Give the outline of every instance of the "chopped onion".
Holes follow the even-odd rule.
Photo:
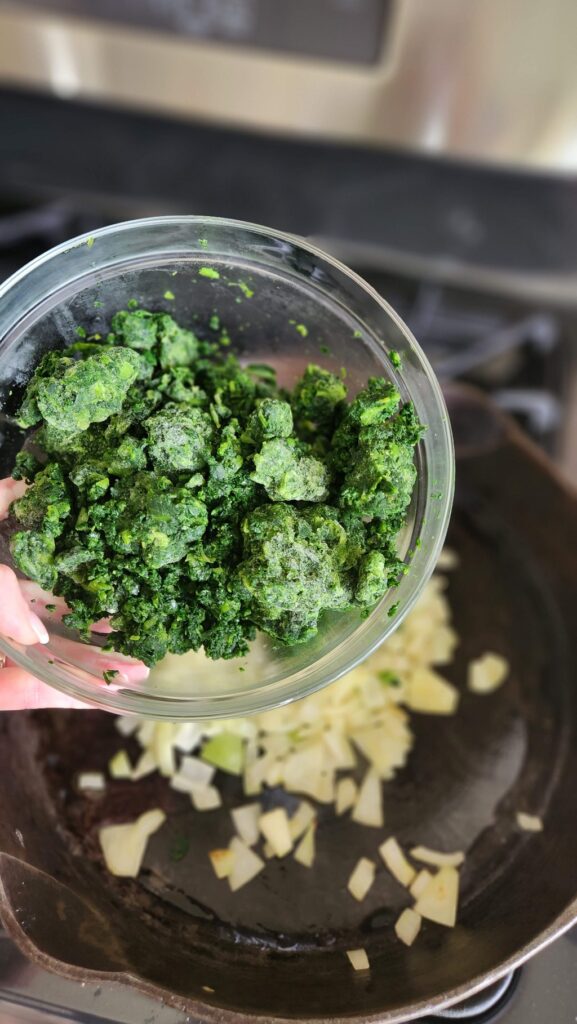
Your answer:
[[[517,823],[520,828],[525,831],[535,832],[539,832],[543,831],[543,821],[537,816],[528,814],[524,812],[518,812],[516,816]]]
[[[322,738],[325,749],[325,763],[330,763],[333,768],[337,770],[350,770],[355,768],[356,764],[356,756],[346,736],[340,731],[333,728],[325,731]]]
[[[347,884],[347,888],[353,897],[360,902],[364,899],[372,886],[374,881],[376,868],[375,864],[367,858],[361,857],[357,863],[351,875]]]
[[[506,659],[499,654],[488,652],[469,663],[467,684],[469,690],[477,694],[488,694],[493,692],[502,685],[509,673],[509,665]]]
[[[137,761],[136,765],[132,771],[132,780],[137,781],[157,770],[157,766],[154,756],[146,749]]]
[[[346,954],[351,964],[355,971],[370,971],[370,965],[367,954],[364,948],[359,948],[361,949],[348,950]]]
[[[292,841],[294,842],[302,836],[309,826],[316,819],[316,813],[311,804],[304,800],[299,803],[297,810],[289,820],[289,829]]]
[[[425,891],[433,877],[432,873],[425,869],[422,869],[417,875],[409,890],[413,898],[417,900],[424,891]]]
[[[242,775],[244,758],[243,741],[241,737],[230,732],[223,732],[214,736],[203,746],[201,755],[202,760],[229,774]]]
[[[209,857],[215,873],[218,879],[222,879],[227,878],[231,874],[234,860],[234,855],[231,849],[216,849],[209,852]]]
[[[252,803],[232,810],[231,815],[235,829],[239,836],[248,846],[252,846],[256,844],[259,838],[259,820],[261,809],[259,803]]]
[[[405,908],[395,923],[395,931],[398,938],[407,946],[411,946],[415,940],[420,930],[422,918],[416,911],[411,908]]]
[[[198,746],[203,734],[202,726],[197,722],[185,722],[176,727],[174,738],[174,747],[181,752],[186,754],[190,753]]]
[[[146,749],[152,744],[154,737],[157,723],[146,718],[145,720],[140,722],[137,732],[138,739],[142,747]]]
[[[445,866],[458,867],[464,862],[465,854],[461,851],[446,853],[430,849],[424,846],[418,846],[410,849],[410,855],[415,859],[423,863],[438,867]]]
[[[111,874],[120,877],[137,877],[142,863],[148,839],[154,832],[158,830],[167,817],[159,808],[144,813],[134,822],[127,824],[107,826],[100,829],[99,834],[99,839],[106,865]]]
[[[112,778],[119,779],[133,779],[134,775],[132,766],[126,750],[121,748],[110,760],[108,766],[108,771]]]
[[[336,787],[336,815],[342,815],[354,805],[358,794],[358,788],[354,780],[348,776],[338,781]]]
[[[124,738],[134,734],[141,724],[140,720],[134,716],[116,716],[114,725],[117,730]]]
[[[455,551],[449,547],[445,547],[441,552],[437,561],[436,569],[443,571],[451,571],[455,569],[459,566],[459,557]]]
[[[79,790],[84,791],[88,790],[95,791],[103,791],[106,787],[106,783],[105,776],[100,772],[84,772],[79,774],[77,778],[77,786]]]
[[[274,850],[269,842],[265,841],[263,845],[263,855],[267,860],[272,859],[275,855]]]
[[[352,814],[352,819],[359,824],[374,827],[382,827],[384,822],[382,803],[382,787],[380,779],[373,771],[368,771],[361,786]]]
[[[181,758],[179,770],[179,774],[193,782],[205,785],[212,783],[216,770],[213,765],[208,764],[196,757],[190,756],[185,756]]]
[[[233,856],[233,865],[228,880],[231,891],[235,892],[253,879],[259,873],[264,869],[265,865],[264,861],[249,847],[243,841],[237,837],[233,837],[230,844],[230,850]]]
[[[316,824],[312,823],[308,828],[296,849],[294,852],[294,859],[302,865],[308,868],[312,867],[314,862],[316,853],[315,844],[315,838]]]
[[[397,841],[394,837],[389,837],[379,848],[379,853],[389,871],[398,882],[405,887],[409,887],[415,879],[416,875],[416,871],[408,861]]]
[[[173,747],[174,725],[170,722],[159,722],[156,726],[151,749],[160,773],[165,777],[170,778],[176,770],[175,756]]]
[[[455,867],[442,867],[433,877],[421,894],[415,904],[414,910],[423,917],[447,927],[454,927],[456,922],[459,888],[459,875]]]
[[[423,713],[449,715],[455,713],[459,700],[459,693],[456,688],[432,669],[422,667],[411,672],[408,678],[407,705],[414,711]]]
[[[274,852],[277,857],[283,857],[290,853],[293,847],[288,816],[285,808],[277,808],[264,814],[259,818],[258,823],[259,828],[264,837],[270,844]]]
[[[217,809],[222,805],[222,800],[221,795],[218,789],[211,785],[205,785],[195,784],[190,794],[195,810],[200,811],[205,811]]]

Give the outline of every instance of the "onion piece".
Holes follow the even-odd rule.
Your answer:
[[[145,750],[137,762],[132,772],[132,780],[137,781],[157,770],[157,765],[155,759],[149,750]]]
[[[249,847],[254,845],[258,842],[259,836],[259,827],[260,805],[257,803],[252,803],[232,810],[231,815],[235,829],[239,836]]]
[[[276,857],[283,857],[290,853],[293,847],[288,816],[285,808],[277,808],[264,814],[259,818],[258,823],[259,830],[270,844]]]
[[[190,794],[195,810],[200,812],[217,809],[222,806],[222,800],[220,792],[216,787],[209,785],[192,784],[193,788]]]
[[[148,839],[154,832],[158,830],[166,819],[166,815],[159,809],[154,809],[143,814],[132,823],[108,826],[100,829],[99,834],[99,839],[107,868],[111,874],[120,877],[137,877],[142,863]]]
[[[156,726],[151,748],[150,748],[156,762],[159,771],[162,776],[169,778],[173,775],[176,769],[176,764],[173,746],[174,726],[172,722],[159,722]]]
[[[446,546],[441,552],[437,561],[436,569],[443,571],[451,571],[459,567],[460,562],[458,554],[452,549]]]
[[[315,841],[316,824],[312,823],[308,828],[296,849],[294,852],[294,859],[299,863],[307,868],[311,868],[314,862],[316,854]]]
[[[375,864],[367,858],[361,857],[357,863],[347,883],[347,887],[352,896],[359,902],[364,899],[372,886],[374,881],[376,868]]]
[[[459,692],[454,686],[430,668],[420,667],[409,674],[407,681],[407,705],[412,711],[430,714],[450,715],[455,713],[459,702]]]
[[[264,861],[249,847],[238,837],[233,837],[230,844],[230,850],[233,856],[233,865],[228,880],[231,891],[235,892],[249,882],[264,869],[265,865]]]
[[[425,869],[422,869],[417,875],[414,881],[411,885],[409,889],[411,895],[416,901],[420,896],[425,891],[433,877],[432,873]]]
[[[201,785],[207,785],[212,783],[216,770],[214,766],[208,764],[196,757],[190,756],[182,756],[179,768],[179,774]]]
[[[227,848],[223,849],[216,849],[209,852],[209,857],[215,873],[218,879],[223,879],[229,877],[232,871],[234,859],[234,855],[231,849]]]
[[[456,869],[452,867],[442,867],[432,878],[415,903],[414,910],[423,917],[447,927],[454,927],[456,922],[459,888],[459,875]]]
[[[104,791],[106,787],[106,782],[104,774],[100,772],[95,771],[93,772],[84,772],[79,774],[77,778],[77,786],[80,791],[86,791],[88,790],[98,792]]]
[[[176,727],[174,738],[174,747],[179,751],[186,754],[191,753],[198,745],[203,735],[202,726],[197,722],[185,722]]]
[[[536,833],[543,831],[543,824],[542,819],[537,816],[528,814],[524,812],[517,812],[516,819],[518,825],[522,830]]]
[[[201,755],[202,760],[229,774],[238,775],[242,774],[244,761],[243,738],[230,732],[222,732],[209,739],[202,749]]]
[[[108,771],[112,778],[117,779],[133,779],[134,775],[132,766],[126,750],[122,748],[110,759],[108,766]]]
[[[465,855],[462,851],[458,851],[447,853],[433,850],[424,846],[417,846],[410,850],[411,857],[423,863],[438,867],[446,866],[455,867],[461,866],[465,859]]]
[[[364,948],[359,949],[351,950],[346,951],[346,954],[351,964],[355,971],[370,971],[370,965],[367,954]]]
[[[396,880],[404,887],[408,887],[412,884],[416,877],[416,871],[406,858],[400,846],[394,837],[389,837],[379,848],[379,853],[385,865]]]
[[[299,803],[297,810],[289,820],[289,828],[291,839],[294,842],[300,838],[316,818],[316,813],[311,804],[304,800]]]
[[[380,778],[370,769],[366,775],[362,784],[352,812],[352,819],[359,824],[374,827],[382,827],[384,822],[382,803],[382,787]]]
[[[336,787],[336,804],[335,809],[337,815],[342,815],[354,805],[358,794],[358,788],[354,780],[348,776],[338,781]]]
[[[471,661],[468,668],[467,686],[470,691],[479,694],[490,694],[500,687],[506,679],[509,673],[509,664],[503,656],[491,652],[487,652],[477,659]]]
[[[411,908],[405,908],[395,923],[395,931],[398,938],[407,946],[411,946],[415,940],[420,930],[422,922],[422,918],[416,911]]]
[[[115,717],[115,728],[125,738],[135,733],[141,724],[139,718],[132,716],[128,716],[120,715]]]

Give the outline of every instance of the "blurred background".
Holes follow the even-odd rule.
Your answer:
[[[0,277],[4,277],[40,251],[75,234],[120,219],[169,212],[213,214],[246,219],[309,236],[359,271],[398,309],[428,353],[441,379],[459,378],[479,384],[516,417],[567,473],[577,479],[577,60],[577,5],[574,0],[255,0],[20,0],[0,5]]]

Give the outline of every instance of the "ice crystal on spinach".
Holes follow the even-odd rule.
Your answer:
[[[195,334],[166,314],[139,309],[132,303],[112,317],[108,335],[89,335],[86,329],[68,349],[46,354],[28,384],[18,418],[22,426],[36,428],[16,461],[13,476],[30,482],[29,490],[11,506],[16,528],[10,544],[15,564],[29,577],[65,599],[69,609],[64,622],[88,637],[93,622],[108,617],[112,630],[108,646],[152,665],[168,652],[181,653],[202,647],[210,658],[231,658],[245,653],[258,628],[288,646],[314,637],[323,612],[372,607],[405,571],[394,542],[407,513],[416,478],[414,451],[423,431],[410,404],[402,404],[398,390],[384,378],[374,378],[348,403],[345,381],[322,367],[310,365],[289,394],[277,386],[274,368],[263,364],[245,366],[210,339],[211,325]]]

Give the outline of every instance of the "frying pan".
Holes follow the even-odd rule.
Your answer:
[[[243,802],[237,780],[223,778],[224,810],[199,815],[156,774],[136,785],[114,781],[99,798],[75,794],[71,780],[78,771],[102,767],[119,744],[111,717],[97,712],[39,712],[4,716],[0,724],[0,898],[3,923],[24,952],[43,965],[77,979],[121,980],[170,1002],[202,1021],[242,1024],[251,1020],[402,1021],[434,1011],[497,979],[564,930],[577,918],[576,795],[577,547],[575,543],[576,503],[546,461],[505,417],[477,392],[455,387],[447,396],[457,445],[458,491],[449,541],[461,558],[448,590],[461,643],[448,675],[463,691],[458,715],[449,719],[412,716],[416,744],[407,766],[385,789],[386,828],[404,844],[466,849],[458,925],[451,931],[425,921],[416,944],[408,950],[396,940],[392,925],[407,900],[404,890],[382,870],[364,903],[358,905],[345,890],[350,871],[360,856],[374,857],[381,837],[320,807],[317,859],[311,871],[291,860],[276,862],[234,896],[212,873],[206,851],[227,844],[232,830],[227,808]],[[114,879],[104,872],[96,839],[100,822],[126,819],[160,804],[169,818],[150,843],[139,880]],[[467,662],[487,649],[502,652],[511,664],[510,679],[497,693],[482,697],[466,692],[463,684]],[[371,975],[353,974],[344,951],[364,946],[371,962]],[[545,827],[541,834],[522,833],[515,822],[518,810],[542,816]],[[272,790],[271,805],[290,798]]]

